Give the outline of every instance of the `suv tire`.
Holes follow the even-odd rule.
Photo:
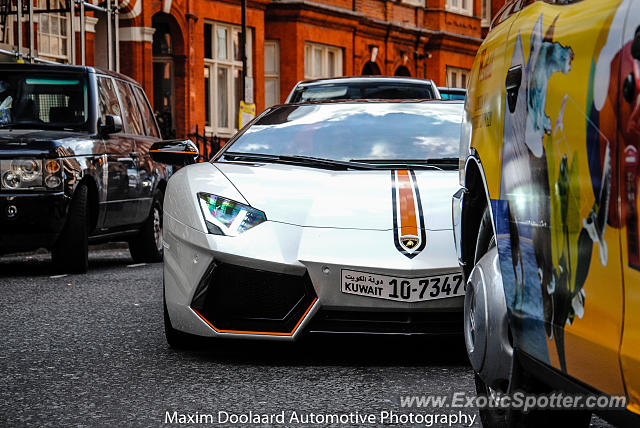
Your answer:
[[[67,220],[62,232],[56,243],[52,249],[52,260],[55,270],[65,273],[86,273],[88,268],[88,189],[86,185],[82,183],[78,185],[70,205]]]
[[[144,222],[139,234],[129,240],[129,248],[131,256],[136,263],[152,263],[161,262],[163,258],[162,224],[163,220],[163,204],[164,194],[158,189],[154,198],[149,216]]]

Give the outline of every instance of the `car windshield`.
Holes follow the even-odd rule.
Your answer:
[[[70,73],[2,73],[0,80],[0,128],[18,128],[59,129],[79,131],[87,130],[88,108],[87,83],[85,78],[82,74]]]
[[[463,103],[425,102],[340,102],[299,105],[287,105],[275,107],[251,125],[229,145],[228,153],[273,156],[301,156],[340,161],[358,161],[375,163],[413,161],[442,160],[457,161]]]
[[[299,87],[294,93],[290,101],[292,103],[312,101],[348,99],[431,99],[435,98],[431,85],[428,83],[419,84],[413,83],[371,81],[373,82],[357,82],[322,84],[317,84]]]
[[[466,94],[465,92],[447,91],[440,90],[441,98],[444,100],[465,100]]]

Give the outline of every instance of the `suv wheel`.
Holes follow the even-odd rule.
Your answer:
[[[85,273],[88,269],[88,187],[84,184],[79,184],[76,190],[69,208],[68,218],[61,234],[58,240],[52,249],[52,261],[54,265],[54,269],[64,273]]]
[[[162,207],[164,194],[159,190],[154,198],[149,216],[145,221],[139,234],[129,240],[129,247],[130,253],[134,261],[138,263],[153,263],[162,261],[163,255],[163,239],[162,237],[163,229]]]

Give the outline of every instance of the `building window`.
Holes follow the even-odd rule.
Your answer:
[[[457,88],[461,88],[466,89],[469,76],[469,70],[458,68],[446,66],[447,76],[447,86]]]
[[[5,49],[14,50],[13,42],[13,38],[16,16],[17,15],[10,15],[6,17],[6,24],[5,22],[6,27],[0,27],[0,47]]]
[[[446,9],[452,12],[468,15],[473,15],[473,0],[446,0]]]
[[[58,60],[69,60],[69,21],[66,13],[41,13],[39,16],[39,23],[37,27],[38,37],[38,55],[45,57],[49,57]],[[50,9],[63,9],[67,7],[65,0],[40,0],[39,5],[41,9],[46,9],[48,3]]]
[[[342,49],[330,46],[312,43],[305,43],[305,79],[309,79],[333,77],[338,77],[343,75],[343,62]]]
[[[265,108],[276,104],[280,104],[280,64],[279,45],[278,41],[272,40],[265,40],[264,45],[265,67]]]
[[[491,0],[482,0],[482,26],[485,27],[490,26],[492,17],[491,2]]]
[[[242,62],[240,44],[241,27],[219,23],[206,23],[204,26],[205,39],[204,54],[205,67],[204,71],[205,93],[205,124],[209,133],[225,136],[231,136],[238,128],[239,103],[242,97]],[[247,76],[252,76],[252,30],[248,27],[246,44],[247,64]]]

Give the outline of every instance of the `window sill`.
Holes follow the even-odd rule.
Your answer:
[[[230,138],[237,133],[238,130],[234,129],[229,129],[215,128],[207,126],[206,128],[205,126],[205,134],[209,137],[218,136],[216,137],[223,138]]]
[[[426,7],[426,1],[424,0],[400,0],[400,3],[404,5],[410,6],[423,8]]]
[[[472,17],[474,16],[472,11],[465,10],[461,9],[457,9],[445,8],[445,9],[447,12],[468,17]]]

